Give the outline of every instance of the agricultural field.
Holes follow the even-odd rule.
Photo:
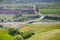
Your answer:
[[[39,9],[39,12],[43,14],[60,14],[60,9]]]
[[[36,2],[37,0],[34,0],[34,3],[33,0],[29,0],[31,1],[27,0],[26,2],[26,4],[24,0],[23,1],[19,0],[21,1],[17,0],[12,0],[14,1],[10,0],[4,0],[6,1],[2,0],[4,1],[0,0],[0,40],[60,40],[60,2],[55,2],[55,1],[50,3],[49,0],[47,1],[48,0],[44,0],[48,2],[46,3],[47,2],[43,2],[41,0],[38,1],[41,1],[41,2]],[[26,24],[21,24],[24,23]]]
[[[33,24],[19,24],[25,26],[21,28],[21,26],[19,26],[20,28],[16,29],[18,28],[5,28],[4,26],[0,25],[0,40],[60,40],[60,24],[35,24],[37,25]]]
[[[24,22],[30,20],[34,20],[39,18],[39,15],[37,14],[24,14],[20,15],[22,14],[17,14],[16,16],[4,15],[0,15],[0,22]],[[40,13],[45,16],[44,19],[40,20],[42,23],[42,21],[45,22],[57,22],[58,21],[59,23],[60,19],[60,9],[39,9],[39,13]]]
[[[59,17],[60,13],[60,9],[39,9],[39,12],[45,16],[45,18],[41,20],[44,22],[44,21],[47,22],[59,22],[60,20],[60,15]]]
[[[1,6],[0,9],[10,9],[10,10],[17,10],[18,11],[18,9],[24,9],[26,11],[27,9],[32,9],[32,12],[29,12],[29,13],[31,13],[31,15],[30,14],[29,15],[27,13],[20,15],[16,12],[18,15],[17,15],[13,17],[13,16],[7,16],[7,15],[6,16],[5,15],[4,16],[0,15],[0,22],[25,22],[30,20],[34,20],[39,18],[39,15],[36,14],[36,15],[33,13],[34,10],[33,10],[34,8],[33,8],[34,7],[33,4],[0,4]],[[41,20],[38,20],[42,22],[60,22],[60,5],[59,5],[60,3],[38,3],[38,4],[36,4],[36,7],[38,7],[39,9],[38,12],[45,16],[44,19]],[[13,14],[12,12],[11,14]],[[21,10],[20,10],[21,11]],[[23,12],[23,11],[22,11]],[[27,11],[28,12],[28,11]],[[4,14],[4,13],[3,13]],[[8,14],[8,13],[7,13]],[[25,15],[26,14],[26,15]]]

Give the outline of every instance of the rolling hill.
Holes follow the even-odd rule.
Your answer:
[[[24,28],[23,28],[19,30],[19,31],[23,32],[31,30],[35,32],[35,35],[34,35],[26,40],[60,40],[60,25],[58,24],[54,25],[56,24],[47,24],[49,25],[45,24],[33,25],[29,25],[31,24],[25,26],[29,26]]]
[[[8,34],[6,30],[1,30],[0,28],[0,40],[12,40],[12,36]]]

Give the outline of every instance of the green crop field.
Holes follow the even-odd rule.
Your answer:
[[[39,9],[39,12],[45,14],[60,14],[60,9]]]
[[[41,21],[45,20],[43,21],[47,22],[55,22],[60,21],[60,15],[59,17],[60,13],[60,9],[39,9],[39,13],[43,14],[43,15],[51,18],[46,18]]]

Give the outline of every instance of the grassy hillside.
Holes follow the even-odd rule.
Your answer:
[[[19,28],[19,30],[18,30],[18,34],[20,34],[17,36],[19,38],[19,35],[21,35],[21,37],[23,37],[25,40],[60,40],[60,24],[36,24],[36,25],[35,24],[23,24],[22,28]],[[13,40],[14,36],[11,36],[7,31],[6,29],[3,30],[3,29],[0,29],[0,40]],[[22,24],[19,24],[19,27],[21,27]],[[30,36],[31,35],[31,33],[34,33],[34,35]],[[24,37],[28,37],[26,39]],[[15,31],[12,30],[14,33]],[[15,36],[18,35],[16,34]],[[11,32],[12,34],[14,34]],[[18,27],[18,26],[17,26]],[[22,34],[21,34],[22,33]]]
[[[35,35],[34,35],[26,40],[60,40],[60,25],[58,24],[54,25],[56,24],[46,24],[34,25],[29,25],[31,24],[25,26],[29,26],[24,28],[23,28],[19,30],[19,31],[23,32],[31,30],[35,32]]]
[[[37,25],[32,24],[28,24],[27,26],[26,24],[26,27],[19,30],[23,32],[25,31],[32,30],[36,33],[36,34],[47,31],[56,29],[60,29],[60,25],[58,24],[54,25],[56,24],[35,24]]]
[[[12,40],[12,36],[9,35],[6,30],[1,30],[0,28],[0,40]]]
[[[55,29],[57,30],[53,30],[51,31],[45,32],[35,35],[28,39],[29,40],[60,40],[60,29]]]

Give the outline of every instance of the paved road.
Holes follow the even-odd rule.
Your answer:
[[[25,24],[30,24],[40,20],[44,18],[45,16],[40,13],[36,12],[34,13],[36,13],[41,17],[39,18],[38,19],[25,22]]]
[[[60,22],[33,22],[35,23],[31,23],[34,24],[60,24]]]
[[[60,22],[33,22],[35,23],[31,23],[34,24],[60,24]],[[24,24],[26,23],[18,22],[8,22],[4,23],[0,23],[1,24]]]

